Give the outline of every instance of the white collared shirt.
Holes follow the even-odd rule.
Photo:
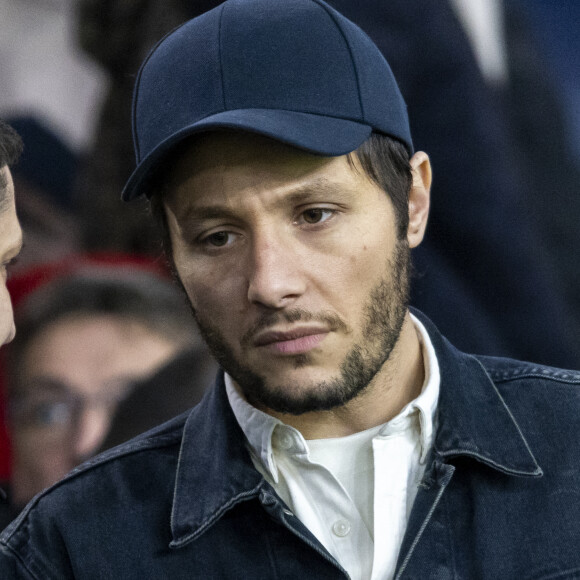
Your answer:
[[[255,467],[262,474],[288,506],[349,574],[352,580],[383,580],[392,578],[409,515],[432,443],[440,380],[438,363],[429,336],[421,323],[411,315],[420,339],[425,368],[425,381],[420,395],[404,407],[398,415],[385,424],[345,437],[306,441],[298,430],[255,408],[245,400],[231,378],[226,373],[225,382],[230,405],[246,437]]]

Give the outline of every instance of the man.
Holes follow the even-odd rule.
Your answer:
[[[14,130],[0,119],[0,254],[2,273],[2,281],[0,285],[0,345],[5,344],[13,339],[15,332],[11,302],[10,297],[6,288],[7,270],[10,264],[18,255],[22,246],[22,234],[16,213],[14,195],[14,188],[9,165],[16,162],[21,152],[22,146],[21,140]]]
[[[573,578],[579,575],[580,504],[577,493],[580,453],[576,440],[579,424],[578,374],[507,360],[464,355],[452,347],[422,314],[408,312],[409,249],[421,243],[427,219],[431,173],[427,155],[413,152],[405,107],[387,63],[363,32],[319,0],[232,0],[183,26],[161,41],[140,70],[134,98],[134,135],[138,166],[123,194],[127,200],[145,192],[166,228],[171,258],[204,336],[225,372],[193,412],[100,457],[36,500],[1,537],[3,577],[46,578]]]
[[[53,275],[52,279],[27,294],[15,307],[15,319],[19,334],[7,350],[7,392],[8,424],[13,446],[10,488],[13,507],[18,511],[36,494],[59,480],[73,468],[96,453],[108,434],[120,403],[147,380],[164,389],[153,411],[159,413],[165,405],[173,411],[165,416],[166,421],[200,401],[204,387],[211,383],[215,370],[190,317],[182,295],[169,280],[126,261],[116,264],[106,264],[80,259],[76,264],[69,260]],[[176,364],[187,351],[188,359],[198,362],[190,371],[197,384],[188,388],[179,402],[179,385],[163,385],[157,375]],[[134,429],[139,410],[135,404],[123,425],[125,431]],[[33,272],[28,271],[22,275],[29,279]],[[149,423],[149,428],[163,422]],[[135,435],[146,430],[137,428]]]

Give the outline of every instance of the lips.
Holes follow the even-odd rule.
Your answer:
[[[279,354],[300,354],[305,353],[317,347],[324,339],[327,335],[329,330],[318,327],[311,327],[307,328],[300,328],[285,332],[277,331],[269,331],[261,333],[257,336],[254,342],[255,346],[264,348]]]

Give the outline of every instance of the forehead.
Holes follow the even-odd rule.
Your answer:
[[[355,169],[357,162],[355,155],[350,162],[347,156],[325,157],[313,154],[261,136],[247,133],[224,133],[211,133],[194,139],[185,144],[176,156],[172,165],[166,174],[165,192],[170,195],[189,183],[195,183],[195,189],[188,188],[188,194],[203,196],[206,185],[214,188],[217,182],[224,190],[232,187],[243,190],[244,185],[253,186],[262,181],[270,186],[285,185],[310,180],[320,183],[327,182],[336,184],[354,182],[365,175],[362,168]]]
[[[112,390],[116,392],[132,381],[149,375],[175,355],[177,348],[176,344],[138,322],[111,315],[97,315],[71,314],[56,320],[39,329],[24,345],[18,361],[21,384],[44,378],[48,378],[64,383],[71,390],[88,394]]]

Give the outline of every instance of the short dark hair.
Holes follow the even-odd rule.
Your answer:
[[[383,134],[373,132],[369,138],[355,151],[348,155],[348,160],[352,167],[356,167],[353,162],[353,156],[357,157],[365,173],[390,197],[394,208],[398,239],[405,238],[409,220],[408,211],[409,194],[412,184],[412,176],[409,153],[405,145],[398,140]],[[165,190],[164,181],[173,164],[173,160],[179,158],[179,151],[162,163],[149,184],[148,191],[151,213],[161,230],[164,249],[170,266],[174,268],[170,235],[163,203],[163,197]]]
[[[402,239],[406,236],[409,220],[408,205],[409,195],[412,184],[412,174],[408,149],[401,141],[378,133],[373,132],[369,138],[355,151],[348,156],[349,161],[353,167],[352,159],[353,155],[357,157],[364,171],[390,198],[394,208],[398,239]]]

